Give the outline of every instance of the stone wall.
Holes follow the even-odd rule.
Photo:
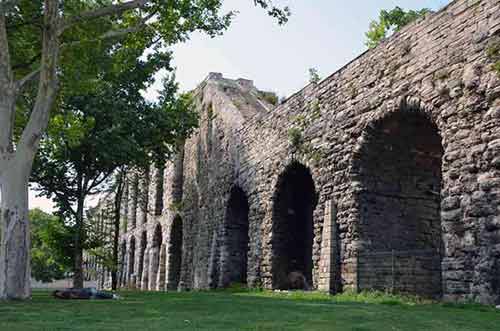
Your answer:
[[[249,80],[231,80],[212,73],[194,92],[201,119],[199,130],[186,141],[183,151],[163,168],[163,210],[158,212],[159,203],[153,178],[159,178],[157,170],[150,168],[148,177],[130,174],[128,205],[123,214],[128,226],[121,240],[128,253],[133,237],[136,249],[134,261],[126,261],[130,254],[124,254],[124,276],[138,263],[137,247],[142,232],[147,234],[146,256],[165,265],[166,275],[141,287],[146,289],[207,288],[226,286],[235,277],[234,268],[240,268],[240,252],[245,245],[234,241],[248,240],[246,278],[249,286],[284,288],[290,271],[301,271],[312,288],[333,292],[348,288],[360,289],[359,256],[365,250],[385,254],[390,251],[429,250],[442,261],[437,268],[429,268],[424,262],[416,274],[432,269],[431,280],[440,279],[441,285],[437,290],[447,300],[471,299],[489,304],[500,300],[500,124],[500,75],[492,70],[491,47],[500,43],[500,3],[495,0],[456,0],[440,11],[412,24],[319,83],[309,85],[276,107],[267,103],[265,95],[257,90]],[[235,217],[230,194],[241,189],[248,209],[248,215]],[[159,224],[162,232],[160,251],[165,250],[165,259],[157,258],[153,248],[153,233]],[[171,240],[174,218],[181,224],[182,239]],[[248,237],[233,235],[248,218]],[[148,192],[147,208],[137,202],[137,192]],[[138,281],[126,275],[130,286],[138,286]],[[175,284],[164,285],[171,278]]]

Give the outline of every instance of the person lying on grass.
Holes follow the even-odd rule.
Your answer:
[[[95,288],[84,288],[80,289],[70,288],[68,289],[60,290],[56,290],[53,292],[53,296],[58,299],[87,299],[85,300],[94,299],[117,299],[120,297],[117,295],[109,292],[99,291]]]

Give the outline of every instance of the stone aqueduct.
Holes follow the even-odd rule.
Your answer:
[[[492,50],[500,44],[500,2],[496,0],[456,0],[442,10],[412,24],[319,83],[309,85],[277,106],[272,106],[248,79],[229,80],[214,72],[194,91],[201,119],[200,128],[186,143],[174,161],[143,174],[130,173],[124,202],[121,241],[120,285],[155,290],[198,289],[224,287],[235,281],[268,288],[287,288],[287,276],[292,271],[301,271],[313,288],[334,293],[347,289],[388,289],[453,300],[471,299],[486,303],[500,302],[500,74],[493,70]]]

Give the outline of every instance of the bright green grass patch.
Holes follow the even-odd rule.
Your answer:
[[[333,297],[321,293],[307,292],[275,292],[252,290],[239,290],[235,288],[228,291],[173,293],[122,292],[123,299],[116,301],[59,301],[52,298],[48,292],[38,291],[34,293],[32,301],[0,303],[0,330],[12,331],[25,330],[205,330],[353,330],[361,331],[378,330],[437,330],[441,331],[480,330],[499,330],[500,320],[500,312],[490,307],[467,305],[436,304],[416,298],[388,295],[381,293],[344,294]]]

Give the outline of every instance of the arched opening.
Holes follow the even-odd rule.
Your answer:
[[[128,286],[130,287],[134,287],[135,285],[135,237],[132,237],[130,241],[129,255],[128,268]]]
[[[248,200],[245,194],[241,188],[236,186],[231,189],[226,212],[225,231],[225,238],[222,253],[224,272],[223,286],[227,286],[232,283],[247,283],[247,258],[249,247],[249,237],[248,233],[249,229],[248,210],[249,212]]]
[[[442,243],[440,218],[441,166],[443,150],[437,127],[425,114],[413,109],[402,109],[378,121],[366,131],[365,144],[355,165],[361,184],[361,190],[358,196],[358,203],[360,210],[359,232],[361,244],[358,261],[358,283],[361,289],[378,289],[436,297],[441,294],[441,263],[440,252]]]
[[[176,290],[178,286],[180,280],[182,260],[183,233],[183,227],[182,220],[180,216],[176,216],[173,221],[171,229],[170,237],[169,254],[169,260],[168,273],[167,288],[170,290]]]
[[[145,256],[147,244],[147,233],[144,231],[141,236],[139,256],[138,275],[137,283],[138,287],[139,288],[143,288],[143,284],[144,278],[147,274],[147,266],[145,262]]]
[[[155,228],[153,236],[151,256],[151,264],[150,283],[149,290],[158,290],[158,273],[160,269],[160,250],[162,245],[163,239],[162,232],[162,228],[159,223]]]
[[[313,264],[312,257],[313,235],[313,213],[316,203],[316,195],[314,183],[309,169],[299,163],[295,162],[288,166],[286,170],[279,177],[273,200],[272,253],[273,251],[272,266],[273,287],[281,289],[298,288],[306,288],[312,284],[312,272]],[[304,276],[307,284],[299,284],[290,277],[296,274]]]

